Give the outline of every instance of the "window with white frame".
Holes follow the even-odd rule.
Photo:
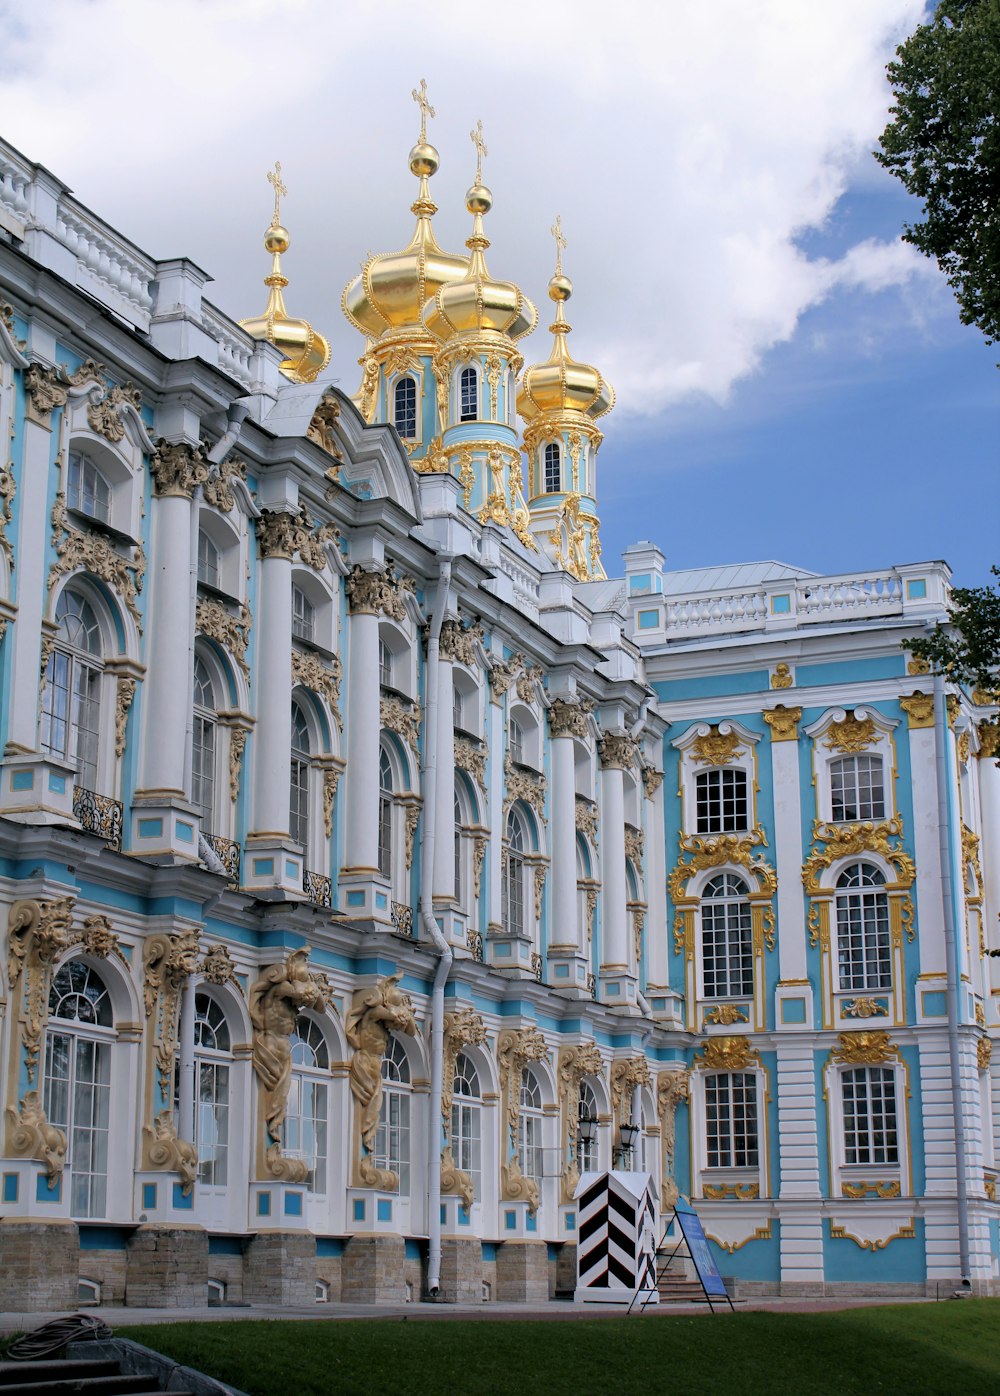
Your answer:
[[[327,1042],[320,1025],[306,1014],[300,1014],[290,1040],[293,1067],[283,1132],[283,1151],[286,1156],[304,1161],[309,1169],[307,1184],[309,1191],[317,1195],[325,1195],[327,1190],[329,1101],[328,1090],[330,1060]]]
[[[515,807],[510,810],[507,821],[506,862],[503,878],[503,928],[512,935],[523,936],[526,932],[525,866],[524,857],[528,842],[523,815]]]
[[[597,1132],[595,1127],[592,1138],[586,1139],[578,1132],[577,1141],[577,1165],[579,1173],[596,1171],[598,1167],[598,1145]],[[596,1121],[598,1117],[597,1098],[592,1086],[584,1079],[580,1085],[578,1104],[578,1120]]]
[[[482,1195],[481,1148],[481,1087],[478,1073],[470,1057],[462,1052],[456,1062],[452,1104],[450,1142],[455,1166],[468,1175],[473,1185],[474,1195],[478,1201]]]
[[[476,421],[479,415],[478,372],[473,366],[467,366],[461,370],[459,378],[459,422]]]
[[[889,909],[884,875],[876,865],[857,861],[846,866],[837,878],[835,898],[840,989],[857,991],[890,989],[892,983]]]
[[[394,409],[393,420],[400,436],[407,440],[417,439],[417,392],[415,379],[408,375],[397,380],[394,390]]]
[[[396,1035],[391,1033],[382,1062],[383,1093],[375,1149],[375,1167],[394,1171],[399,1179],[399,1195],[408,1195],[410,1186],[410,1091],[411,1075],[406,1051]]]
[[[379,679],[381,687],[392,688],[393,684],[394,658],[393,653],[384,638],[379,639]]]
[[[300,704],[293,699],[291,707],[292,734],[290,760],[290,787],[289,832],[293,841],[301,845],[308,855],[310,824],[310,735],[308,722]]]
[[[99,789],[101,697],[101,685],[104,668],[101,630],[96,613],[90,602],[74,590],[66,589],[60,596],[54,613],[58,629],[46,668],[41,707],[40,749],[75,766],[77,782],[86,789]]]
[[[201,529],[198,536],[197,569],[197,581],[217,589],[221,588],[221,552],[217,545],[205,530]]]
[[[315,607],[300,587],[292,586],[292,633],[294,637],[307,642],[313,642],[315,637],[316,619]]]
[[[393,871],[393,792],[394,786],[392,764],[387,752],[383,747],[380,753],[379,780],[378,855],[378,868],[383,876],[391,879]]]
[[[753,993],[753,967],[751,917],[747,883],[733,873],[721,873],[710,879],[703,890],[701,906],[702,958],[704,997],[709,998],[723,998],[749,995]]]
[[[230,1032],[223,1007],[207,993],[197,993],[195,997],[195,1062],[197,1089],[195,1124],[195,1144],[198,1154],[198,1180],[203,1186],[225,1188],[228,1182],[232,1057]]]
[[[511,717],[508,726],[508,753],[512,761],[519,764],[524,764],[525,753],[523,728],[517,718]]]
[[[754,1073],[714,1073],[705,1077],[706,1145],[706,1160],[708,1168],[742,1168],[758,1166],[758,1130],[757,1085]]]
[[[194,664],[192,754],[192,803],[197,807],[204,831],[213,831],[215,823],[216,793],[216,776],[218,753],[218,728],[216,718],[214,687],[210,672],[202,656],[196,654]]]
[[[518,1121],[517,1154],[519,1166],[523,1177],[541,1182],[544,1173],[543,1132],[544,1120],[541,1089],[537,1075],[529,1066],[522,1069],[520,1085],[520,1110]]]
[[[67,507],[106,524],[110,524],[112,509],[112,487],[100,468],[87,456],[72,450],[68,453],[67,476]]]
[[[460,800],[456,792],[454,803],[454,842],[455,864],[454,874],[455,880],[454,896],[460,906],[464,906],[464,879],[463,875],[464,849],[463,843],[464,831],[463,814]]]
[[[722,767],[698,772],[695,779],[696,801],[696,833],[703,834],[746,831],[749,827],[748,818],[749,809],[747,772],[739,768]]]
[[[452,694],[453,724],[454,728],[464,730],[463,724],[464,710],[463,696],[462,692],[457,685],[453,685]]]
[[[831,790],[831,817],[834,822],[851,822],[884,819],[886,815],[882,757],[862,754],[847,756],[831,761],[829,769]]]
[[[895,1072],[892,1068],[880,1066],[865,1066],[844,1070],[841,1075],[845,1165],[898,1165],[899,1157]]]
[[[105,983],[98,971],[81,960],[72,960],[60,968],[53,978],[48,1003],[50,1024],[46,1035],[43,1104],[47,1122],[66,1133],[67,1144],[66,1165],[69,1177],[70,1215],[81,1218],[100,1218],[107,1215],[107,1205],[111,1092],[111,1059],[114,1037],[112,1004]]]
[[[544,446],[544,493],[556,493],[562,490],[562,468],[560,447],[557,443],[551,442]]]

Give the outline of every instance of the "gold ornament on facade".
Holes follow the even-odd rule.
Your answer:
[[[128,714],[136,691],[137,681],[131,677],[119,676],[116,684],[115,707],[115,755],[120,758],[124,753],[126,745],[126,733]]]
[[[895,868],[897,888],[902,889],[911,887],[916,875],[915,864],[901,846],[903,834],[903,822],[900,815],[881,823],[868,822],[846,825],[837,825],[818,820],[813,824],[813,841],[816,846],[803,864],[802,877],[806,892],[813,896],[823,891],[820,882],[821,873],[841,858],[869,852],[878,854]]]
[[[355,992],[346,1027],[347,1040],[354,1050],[350,1065],[350,1088],[356,1107],[357,1130],[360,1147],[357,1157],[359,1178],[362,1183],[386,1190],[396,1190],[399,1177],[392,1171],[378,1168],[373,1161],[383,1093],[382,1063],[391,1032],[415,1036],[418,1030],[410,998],[399,986],[400,973],[382,979],[370,988]]]
[[[408,872],[413,863],[416,831],[418,827],[421,807],[418,799],[414,799],[404,806],[404,847],[405,867]]]
[[[105,915],[93,914],[85,919],[79,940],[85,952],[96,958],[106,959],[110,956],[117,958],[123,965],[128,966],[130,962],[121,948],[118,935],[113,929],[110,921]]]
[[[331,838],[333,833],[333,813],[340,776],[340,769],[328,766],[323,770],[322,795],[322,812],[324,831],[327,838]]]
[[[244,461],[237,459],[227,459],[220,464],[204,486],[204,498],[209,505],[224,514],[230,514],[236,506],[236,496],[232,487],[232,480],[241,480],[245,486],[247,468]]]
[[[146,1019],[151,1020],[156,1068],[162,1098],[169,1101],[173,1096],[174,1070],[178,1041],[181,996],[186,979],[198,970],[199,930],[191,929],[172,934],[156,933],[145,940],[143,947],[144,982],[142,986]]]
[[[911,676],[930,674],[931,670],[930,664],[925,658],[918,656],[912,656],[908,659],[907,666],[907,674]]]
[[[229,744],[229,788],[231,800],[235,802],[238,798],[242,760],[248,733],[246,727],[236,726],[231,729]]]
[[[736,1072],[751,1069],[754,1063],[759,1061],[758,1053],[752,1046],[748,1036],[712,1036],[705,1041],[699,1054],[695,1056],[694,1064],[696,1068],[708,1071]]]
[[[140,544],[135,546],[133,561],[125,557],[109,539],[100,534],[83,532],[69,526],[64,494],[58,493],[52,510],[53,544],[56,554],[48,575],[48,592],[52,592],[61,576],[80,570],[86,570],[107,583],[120,596],[140,631],[142,627],[137,598],[142,589],[146,566],[145,554]]]
[[[498,1035],[497,1056],[501,1086],[502,1118],[504,1122],[501,1143],[501,1199],[528,1202],[528,1215],[535,1216],[540,1202],[539,1183],[534,1179],[525,1178],[520,1167],[517,1149],[522,1073],[531,1062],[548,1061],[549,1050],[538,1029],[532,1026],[524,1029],[505,1029]]]
[[[644,836],[642,831],[626,823],[624,833],[624,845],[626,859],[632,862],[637,868],[641,868],[644,855]]]
[[[538,689],[542,679],[542,674],[539,668],[524,664],[523,671],[517,677],[515,681],[515,690],[519,699],[528,706],[538,702]],[[518,655],[518,659],[523,665],[523,656]]]
[[[196,488],[209,480],[210,466],[200,446],[193,446],[185,442],[170,443],[161,437],[156,443],[154,453],[150,456],[149,466],[156,497],[180,497],[191,499]]]
[[[340,403],[334,391],[331,387],[325,391],[314,411],[306,432],[307,438],[315,443],[337,462],[343,462],[343,455],[338,443],[334,428],[340,423]],[[327,469],[326,474],[333,479],[337,478],[337,466]]]
[[[601,736],[597,745],[599,759],[602,769],[619,769],[625,771],[631,771],[638,759],[639,749],[635,739],[627,734],[608,733]]]
[[[891,1200],[901,1197],[901,1183],[897,1180],[890,1181],[880,1181],[849,1183],[843,1183],[841,1189],[843,1197],[854,1200],[858,1200],[871,1196],[884,1200]]]
[[[977,1064],[978,1070],[984,1072],[989,1070],[991,1065],[992,1049],[992,1042],[990,1038],[986,1037],[980,1037],[977,1042]]]
[[[249,1012],[253,1029],[252,1059],[255,1073],[262,1087],[261,1114],[265,1126],[264,1161],[266,1171],[270,1176],[292,1182],[304,1182],[309,1174],[305,1161],[286,1158],[282,1152],[281,1143],[292,1070],[292,1052],[290,1039],[301,1011],[306,1008],[321,1012],[330,1005],[330,988],[325,978],[311,973],[308,967],[308,949],[292,951],[283,962],[267,967],[252,986],[249,998]]]
[[[773,709],[764,711],[762,715],[765,722],[771,729],[771,742],[790,741],[796,741],[798,737],[798,725],[802,716],[802,707],[789,707],[779,704]]]
[[[720,1184],[716,1185],[705,1183],[702,1187],[702,1194],[705,1200],[716,1201],[731,1199],[738,1201],[751,1201],[759,1198],[760,1190],[758,1183],[735,1184]]]
[[[240,991],[241,987],[236,972],[235,964],[227,947],[223,944],[216,944],[207,951],[199,965],[199,972],[205,981],[218,987],[233,985]]]
[[[981,759],[996,758],[1000,753],[1000,721],[981,722],[977,727],[978,747],[977,756]]]
[[[574,737],[584,741],[588,738],[591,728],[590,716],[593,711],[593,703],[588,701],[571,702],[563,699],[555,699],[547,711],[550,734],[553,739],[565,737]]]
[[[743,741],[739,734],[730,728],[725,733],[721,732],[719,724],[711,725],[707,733],[697,735],[692,745],[693,760],[698,764],[720,767],[730,765],[743,750]]]
[[[177,1173],[180,1177],[182,1194],[188,1196],[192,1193],[198,1170],[198,1157],[195,1145],[178,1137],[172,1109],[166,1108],[157,1114],[152,1125],[144,1124],[142,1128],[143,1142],[143,1161],[145,1167]]]
[[[123,411],[130,406],[136,413],[140,413],[142,402],[140,390],[131,382],[120,385],[116,385],[94,397],[88,402],[87,413],[88,424],[95,433],[114,443],[120,442],[125,434]]]
[[[458,477],[463,493],[463,505],[466,510],[470,510],[472,490],[475,484],[475,474],[472,463],[472,453],[467,448],[460,451],[457,456],[459,467]]]
[[[252,621],[252,614],[246,602],[241,602],[238,613],[232,613],[225,604],[212,598],[203,598],[197,601],[195,616],[196,631],[220,645],[234,658],[245,677],[249,679],[249,666],[247,657]]]
[[[524,656],[518,652],[508,660],[494,659],[491,665],[489,673],[489,683],[492,702],[499,704],[514,682],[516,676],[524,662]]]
[[[67,897],[48,901],[23,899],[11,905],[8,920],[8,983],[25,1053],[25,1064],[28,1084],[33,1085],[48,1015],[48,1000],[54,963],[76,942],[70,923],[75,899]],[[12,996],[20,983],[21,987],[16,1000]]]
[[[482,646],[484,635],[483,627],[477,623],[464,628],[458,620],[447,620],[442,624],[439,645],[440,656],[444,659],[458,662],[471,669],[477,668],[479,661],[479,651]]]
[[[954,729],[957,720],[961,710],[961,703],[959,697],[953,693],[946,696],[946,707],[948,723]]]
[[[824,744],[827,749],[839,751],[850,754],[860,753],[877,742],[878,738],[873,717],[858,719],[855,714],[848,714],[843,720],[834,723],[828,728]]]
[[[455,767],[470,773],[482,789],[486,790],[486,752],[483,746],[467,738],[455,736],[453,746]]]
[[[406,620],[406,596],[415,589],[411,578],[398,576],[390,566],[369,570],[356,563],[345,580],[345,590],[351,611],[356,614],[384,615],[400,622]]]
[[[709,868],[735,864],[746,868],[759,882],[761,892],[770,897],[777,891],[777,876],[774,868],[756,849],[767,846],[767,839],[763,827],[758,825],[747,834],[691,835],[679,834],[680,859],[669,875],[668,886],[673,902],[684,901],[684,887],[693,873]]]
[[[343,670],[342,663],[336,654],[326,662],[314,654],[296,650],[292,651],[292,683],[301,685],[324,699],[337,722],[341,723],[339,701]]]
[[[619,1139],[622,1124],[631,1121],[631,1114],[633,1094],[636,1089],[644,1086],[652,1088],[653,1083],[646,1057],[635,1057],[628,1059],[619,1059],[612,1063],[610,1073],[610,1091],[612,1110],[614,1135],[615,1139]]]
[[[26,1093],[17,1110],[9,1104],[5,1109],[6,1125],[5,1153],[8,1157],[36,1159],[45,1163],[45,1175],[51,1189],[64,1171],[67,1142],[64,1132],[48,1122],[38,1091],[32,1090]]]
[[[473,1181],[469,1174],[456,1166],[450,1142],[451,1118],[455,1076],[458,1056],[468,1045],[483,1045],[486,1040],[485,1027],[481,1015],[473,1009],[467,1008],[444,1015],[444,1033],[441,1111],[446,1140],[441,1156],[441,1190],[443,1194],[459,1194],[466,1209],[470,1209],[475,1199]]]
[[[421,706],[416,702],[410,703],[394,698],[380,697],[380,724],[383,729],[394,732],[416,752],[419,745],[419,734],[422,717]]]
[[[561,1180],[561,1200],[567,1204],[573,1201],[579,1180],[578,1148],[580,1088],[585,1076],[599,1077],[603,1074],[604,1062],[599,1050],[594,1043],[585,1043],[578,1046],[561,1047],[558,1054],[557,1074],[563,1126],[562,1130],[564,1151],[566,1159]]]
[[[778,690],[793,687],[794,681],[790,666],[785,662],[779,662],[770,677],[770,689]]]
[[[535,865],[533,872],[534,898],[535,920],[540,922],[542,913],[542,904],[545,882],[548,869],[546,864],[540,863]]]
[[[663,783],[664,773],[651,766],[645,765],[642,768],[642,782],[646,798],[652,800]]]
[[[58,367],[49,367],[39,364],[31,364],[24,374],[24,387],[26,395],[26,410],[28,420],[48,428],[52,410],[64,407],[68,399],[69,384],[64,371]]]
[[[995,1174],[989,1174],[984,1171],[984,1191],[987,1198],[990,1202],[997,1202],[997,1178]]]
[[[482,869],[487,848],[487,838],[482,834],[477,834],[473,840],[473,883],[474,897],[478,899],[481,892],[481,885]]]
[[[736,1024],[749,1022],[749,1015],[745,1009],[735,1004],[725,1004],[716,1006],[705,1014],[704,1019],[705,1025],[722,1026],[732,1026]]]
[[[837,1046],[832,1050],[831,1059],[835,1062],[848,1065],[879,1065],[897,1057],[898,1051],[886,1031],[870,1030],[869,1031],[843,1032],[838,1035]]]
[[[934,724],[934,697],[917,690],[912,695],[901,697],[899,701],[902,709],[907,715],[909,729],[931,728]]]
[[[963,869],[971,869],[976,892],[972,895],[980,899],[984,898],[985,890],[982,869],[980,859],[980,838],[963,822],[961,826],[961,852]]]
[[[689,1072],[687,1068],[679,1067],[659,1073],[656,1082],[656,1106],[659,1119],[663,1154],[663,1184],[661,1196],[661,1206],[675,1205],[680,1193],[675,1179],[676,1109],[679,1104],[687,1102],[689,1098]]]
[[[303,563],[319,573],[329,566],[327,546],[336,545],[339,539],[339,532],[333,524],[327,523],[315,525],[305,508],[301,507],[295,511],[263,509],[256,523],[257,544],[262,559],[278,558],[293,559],[298,555]]]
[[[844,1017],[863,1018],[870,1018],[880,1016],[888,1016],[888,1009],[885,1002],[869,997],[858,997],[843,1004],[842,1010]]]
[[[594,847],[598,843],[598,809],[596,804],[579,795],[576,797],[575,814],[575,826],[578,832],[584,835]]]
[[[535,813],[542,822],[546,822],[544,812],[547,784],[545,776],[541,774],[515,767],[508,755],[505,759],[504,771],[505,779],[504,812],[505,816],[512,805],[519,800],[527,804]]]
[[[962,765],[967,765],[969,760],[970,750],[970,735],[967,730],[961,732],[958,736],[956,745],[959,763]]]
[[[975,1021],[978,1027],[985,1029],[986,1025],[985,1012],[982,1003],[977,1001],[975,1005]]]

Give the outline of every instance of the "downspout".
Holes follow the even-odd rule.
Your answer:
[[[431,995],[431,1078],[428,1138],[428,1294],[435,1299],[440,1289],[441,1247],[440,1197],[441,1114],[443,1086],[443,1044],[444,990],[453,962],[453,952],[437,923],[433,910],[433,879],[436,827],[436,774],[438,758],[437,719],[440,682],[439,661],[439,639],[450,593],[453,557],[445,555],[441,558],[437,593],[430,623],[427,653],[427,679],[424,752],[422,776],[424,829],[421,847],[419,912],[423,929],[439,953]]]
[[[636,721],[630,729],[629,735],[634,739],[638,739],[645,724],[647,713],[652,700],[652,694],[648,693],[642,699]],[[631,1123],[639,1125],[641,1131],[641,1086],[634,1087],[631,1105]],[[649,1004],[638,985],[638,973],[642,966],[637,964],[636,1000],[639,1008],[645,1018],[652,1020],[652,1011]],[[649,1027],[644,1031],[640,1041],[640,1050],[643,1056],[653,1033],[655,1024],[651,1021]]]
[[[971,1290],[967,1179],[966,1167],[967,1147],[962,1095],[962,1078],[958,1025],[961,976],[956,922],[953,855],[951,835],[946,705],[944,677],[939,673],[934,675],[934,722],[936,785],[942,891],[942,902],[947,972],[948,1035],[952,1106],[955,1140],[956,1194],[961,1280],[963,1290]]]

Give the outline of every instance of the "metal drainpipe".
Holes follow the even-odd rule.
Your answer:
[[[441,558],[437,594],[431,619],[428,642],[424,756],[422,776],[424,829],[421,847],[420,880],[420,915],[423,928],[440,954],[433,981],[431,1004],[431,1081],[428,1134],[428,1294],[435,1299],[440,1289],[441,1243],[440,1194],[441,1113],[443,1083],[443,1039],[444,989],[453,961],[453,951],[439,928],[433,912],[433,876],[436,829],[436,773],[438,757],[437,716],[440,683],[439,662],[439,639],[450,592],[453,557],[446,555]]]
[[[967,1149],[962,1094],[962,1078],[958,1025],[961,976],[955,914],[954,865],[951,834],[945,683],[942,674],[934,676],[934,711],[935,761],[944,930],[948,981],[947,985],[949,1058],[955,1142],[956,1190],[961,1278],[962,1288],[971,1289],[967,1183],[966,1166]]]

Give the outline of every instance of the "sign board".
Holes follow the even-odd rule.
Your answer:
[[[728,1299],[728,1294],[717,1267],[699,1218],[692,1208],[679,1199],[675,1209],[676,1218],[704,1291],[709,1296]]]

